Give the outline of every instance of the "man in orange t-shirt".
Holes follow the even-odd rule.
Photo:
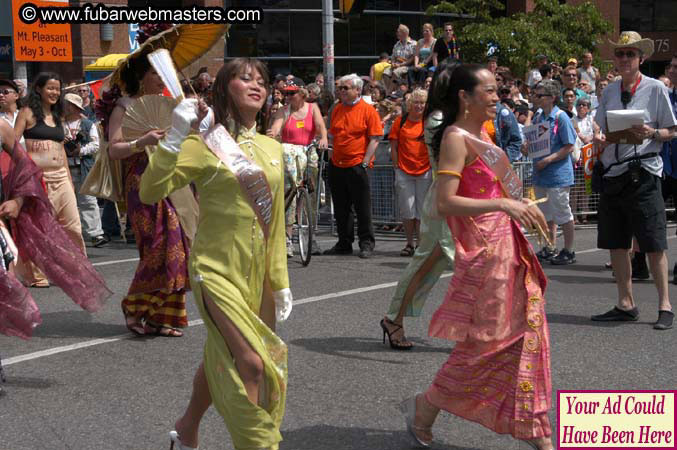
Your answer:
[[[360,98],[364,80],[354,74],[341,77],[338,84],[337,94],[340,101],[331,112],[331,120],[329,132],[333,142],[333,149],[328,174],[338,235],[338,243],[323,254],[352,254],[352,246],[354,239],[354,217],[350,207],[354,208],[358,224],[358,235],[361,258],[368,258],[372,255],[375,244],[374,232],[372,223],[369,179],[366,170],[373,157],[379,142],[383,135],[383,130],[380,118],[375,108]]]

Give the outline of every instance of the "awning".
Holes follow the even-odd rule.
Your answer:
[[[99,58],[91,64],[87,65],[84,69],[86,71],[112,71],[116,69],[120,61],[126,58],[129,54],[109,54]]]

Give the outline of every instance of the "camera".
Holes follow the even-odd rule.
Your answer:
[[[73,154],[76,150],[78,145],[81,145],[85,143],[85,137],[80,130],[75,137],[74,139],[68,140],[64,143],[64,147],[69,155]]]
[[[635,184],[639,183],[640,179],[640,174],[642,165],[641,160],[637,159],[632,159],[628,164],[628,170],[632,183]]]

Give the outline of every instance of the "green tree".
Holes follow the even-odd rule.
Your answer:
[[[597,52],[596,46],[605,34],[613,30],[612,25],[604,19],[596,6],[589,2],[576,5],[560,5],[558,0],[535,0],[535,7],[533,11],[515,14],[511,17],[496,17],[496,12],[501,9],[495,0],[461,0],[453,4],[448,1],[443,1],[427,10],[427,14],[432,15],[441,12],[452,12],[461,15],[460,26],[455,26],[463,60],[469,62],[484,62],[490,47],[495,48],[495,54],[499,59],[499,65],[508,66],[516,76],[524,75],[537,54],[547,54],[551,60],[565,63],[568,58],[573,57],[579,59],[584,51],[592,51],[594,56]]]

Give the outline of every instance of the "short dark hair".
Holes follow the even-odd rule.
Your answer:
[[[454,26],[452,22],[445,22],[443,25],[443,27],[450,26],[453,28],[453,26]]]
[[[544,77],[547,75],[547,74],[552,72],[552,67],[550,64],[546,63],[539,68],[539,72],[543,78]]]

